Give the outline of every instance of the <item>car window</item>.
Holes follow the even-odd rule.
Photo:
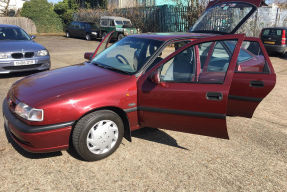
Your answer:
[[[186,49],[175,56],[162,66],[160,74],[160,77],[162,81],[175,82],[190,82],[194,81],[195,71],[196,62],[195,61],[194,47],[189,47],[191,48]]]
[[[131,21],[123,21],[124,25],[131,25]]]
[[[158,40],[138,38],[134,37],[127,37],[119,41],[112,45],[94,58],[92,62],[93,63],[111,67],[116,68],[116,69],[130,73],[134,73],[140,70],[149,58],[147,52],[150,51],[150,46],[154,52],[161,46],[163,42]]]
[[[110,26],[115,26],[114,21],[115,20],[110,20]]]
[[[280,36],[281,38],[282,34],[282,30],[280,29],[265,29],[264,31],[263,29],[262,35],[265,36]]]
[[[123,21],[119,20],[115,20],[116,25],[123,25],[124,24]]]
[[[263,73],[268,73],[269,71],[268,67],[267,62],[264,56],[259,43],[255,41],[244,41],[242,44],[237,62],[236,72],[242,72]]]
[[[236,41],[227,40],[225,41],[208,42],[202,43],[197,45],[199,51],[200,65],[200,72],[197,79],[198,83],[223,83],[225,78],[226,73],[228,69],[230,61],[234,51],[234,47],[233,49],[228,49],[225,45],[225,44],[230,43],[236,44],[238,42]]]
[[[223,83],[225,78],[234,49],[228,49],[225,45],[225,43],[232,43],[236,44],[237,41],[227,40],[229,41],[223,41],[207,42],[195,45],[186,49],[175,56],[162,66],[160,74],[162,81],[175,82],[182,82],[211,83]],[[200,66],[199,70],[196,69],[196,59],[199,58]],[[199,50],[198,51],[198,58],[195,54],[195,49]]]
[[[108,20],[107,19],[103,19],[102,21],[101,19],[101,25],[104,26],[108,26]]]
[[[4,27],[0,28],[0,40],[31,40],[30,36],[26,33],[23,29],[14,27]]]
[[[79,23],[79,28],[83,30],[84,28],[85,30],[85,23]]]
[[[74,27],[75,29],[79,29],[80,27],[79,23],[77,21],[75,24],[74,22]]]

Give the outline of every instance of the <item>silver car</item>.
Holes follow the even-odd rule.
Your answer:
[[[48,50],[43,46],[33,41],[36,36],[29,36],[24,30],[17,26],[11,25],[6,25],[0,24],[0,74],[4,74],[13,72],[30,71],[37,70],[41,71],[50,69],[50,56]]]

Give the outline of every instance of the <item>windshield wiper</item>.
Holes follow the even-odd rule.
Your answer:
[[[93,62],[91,63],[102,68],[108,69],[114,71],[126,74],[132,74],[130,72],[124,71],[110,66],[101,64],[99,63]]]

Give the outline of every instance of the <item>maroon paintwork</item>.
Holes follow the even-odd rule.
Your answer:
[[[139,35],[135,37],[154,39],[167,42],[167,41],[190,40],[191,42],[162,60],[146,72],[135,75],[123,74],[99,67],[88,62],[81,64],[41,73],[24,78],[13,85],[8,94],[7,99],[17,102],[23,102],[32,107],[44,110],[44,120],[40,122],[34,122],[28,121],[14,114],[14,116],[26,124],[32,126],[44,126],[72,122],[76,123],[80,118],[93,111],[103,109],[108,109],[123,114],[127,120],[125,131],[132,131],[146,126],[179,131],[223,138],[228,138],[226,123],[226,115],[236,116],[251,117],[256,107],[260,102],[275,86],[276,76],[269,58],[261,41],[257,38],[246,38],[244,34],[236,35],[223,35],[192,33],[156,33]],[[45,152],[56,151],[68,148],[73,126],[68,126],[57,129],[32,133],[25,133],[20,131],[8,121],[8,129],[15,141],[26,150],[34,152]],[[207,84],[194,83],[161,82],[157,71],[162,65],[181,52],[191,46],[195,46],[196,62],[197,68],[195,77],[199,80],[222,77],[222,84],[205,83]],[[235,40],[237,43],[226,74],[215,72],[207,77],[203,68],[202,74],[200,68],[201,64],[199,57],[197,44],[207,42],[220,40]],[[236,64],[241,45],[244,40],[255,41],[259,42],[269,69],[269,73],[246,73],[236,72]],[[85,57],[96,56],[101,47],[107,47],[111,34],[110,32],[93,54],[89,53]],[[209,93],[220,93],[221,97],[215,100],[207,98]],[[261,64],[261,58],[257,58],[254,64],[256,71]],[[258,84],[263,82],[264,86],[250,86],[253,81]],[[248,0],[259,6],[260,0]],[[242,67],[248,64],[243,62]]]
[[[263,1],[265,0],[243,0],[239,1],[241,0],[236,0],[236,2],[242,2],[249,3],[255,5],[257,7],[263,6],[264,5],[265,7],[266,3]],[[210,0],[209,4],[208,4],[207,8],[209,8],[217,4],[228,2],[235,2],[234,0]]]

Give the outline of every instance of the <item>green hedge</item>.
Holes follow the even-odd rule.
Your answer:
[[[63,26],[60,17],[55,13],[53,9],[53,5],[47,2],[47,0],[32,0],[25,2],[22,9],[20,15],[29,18],[35,22],[37,29],[38,33],[45,33],[62,32],[63,30]]]

